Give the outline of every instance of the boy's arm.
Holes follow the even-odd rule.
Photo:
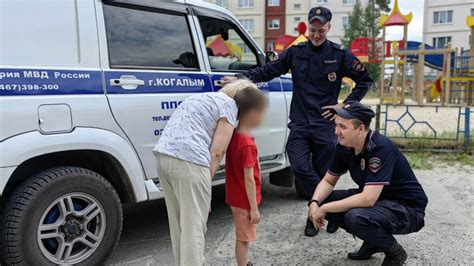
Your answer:
[[[250,223],[254,224],[258,224],[260,220],[260,215],[258,210],[258,206],[256,196],[256,188],[254,176],[254,172],[253,168],[244,168],[244,173],[245,185],[246,191],[250,206],[251,210],[251,219]]]

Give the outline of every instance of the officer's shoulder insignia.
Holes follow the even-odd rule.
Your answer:
[[[300,47],[303,46],[306,46],[308,42],[306,41],[302,41],[304,42],[300,42],[292,46]]]
[[[348,50],[341,44],[338,44],[334,43],[333,47],[338,50],[344,51]]]
[[[369,159],[369,169],[372,171],[370,172],[377,173],[381,168],[381,159],[377,157],[373,157]]]
[[[361,72],[365,70],[365,69],[364,65],[360,62],[361,61],[357,59],[355,60],[354,60],[351,66],[352,69],[358,72]]]

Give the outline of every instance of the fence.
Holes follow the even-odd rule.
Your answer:
[[[471,146],[471,125],[473,124],[474,112],[474,108],[468,107],[451,107],[429,106],[407,105],[376,105],[376,111],[377,115],[376,120],[376,130],[380,133],[391,138],[405,149],[438,150],[461,150],[468,151]]]

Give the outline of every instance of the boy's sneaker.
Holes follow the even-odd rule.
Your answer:
[[[247,266],[253,266],[253,263],[249,261],[247,264]]]

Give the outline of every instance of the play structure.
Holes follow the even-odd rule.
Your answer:
[[[382,35],[380,39],[372,40],[368,38],[357,38],[351,45],[352,52],[362,61],[380,63],[381,69],[379,90],[381,103],[404,104],[407,96],[408,88],[411,88],[411,98],[420,105],[427,103],[439,103],[443,105],[472,105],[474,101],[474,34],[471,34],[472,46],[469,52],[454,48],[449,44],[443,48],[434,47],[418,42],[408,41],[408,27],[413,17],[412,13],[404,14],[400,11],[397,0],[395,0],[393,8],[389,14],[381,16],[380,24],[382,28]],[[403,40],[386,40],[386,28],[395,26],[403,26]],[[474,17],[467,17],[467,26],[474,32]],[[436,77],[434,81],[427,80],[427,71]],[[407,79],[409,70],[411,74],[411,80]]]

